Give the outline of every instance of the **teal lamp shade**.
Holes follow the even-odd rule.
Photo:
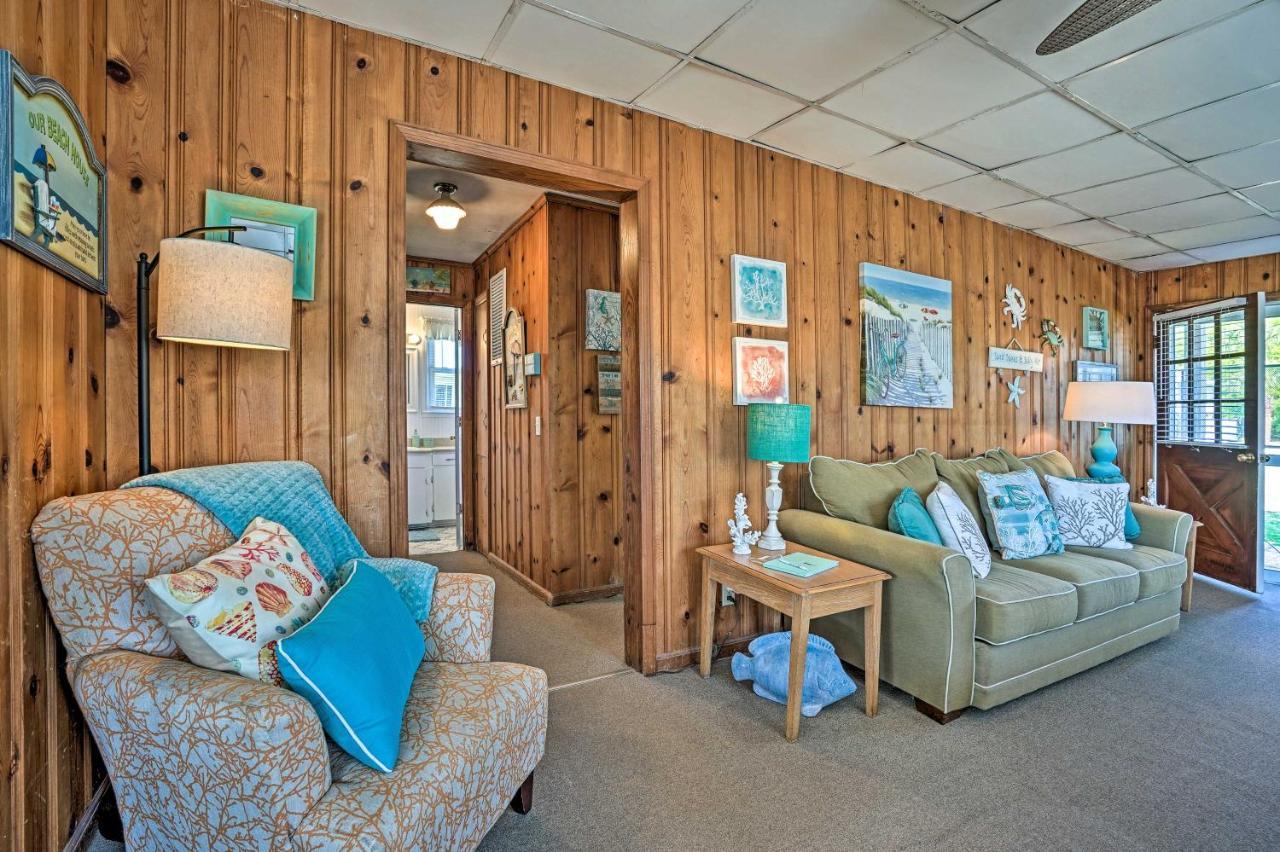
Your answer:
[[[789,463],[804,463],[810,460],[810,443],[811,409],[808,405],[755,403],[748,406],[747,417],[747,453],[749,458],[755,460]]]

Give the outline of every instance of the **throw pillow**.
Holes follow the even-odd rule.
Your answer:
[[[898,534],[939,545],[943,543],[936,526],[928,513],[924,503],[914,489],[908,487],[904,489],[891,505],[888,518],[889,530]]]
[[[146,579],[146,595],[154,611],[166,625],[176,644],[192,663],[207,668],[238,673],[247,677],[281,685],[274,648],[277,642],[308,622],[329,597],[329,588],[302,545],[284,526],[261,517],[252,520],[236,543],[181,572]]]
[[[1126,540],[1133,541],[1141,536],[1141,527],[1133,510],[1132,504],[1126,496],[1125,504],[1124,535]],[[1128,484],[1122,475],[1098,478],[1088,477],[1065,477],[1074,481],[1113,484],[1124,484],[1126,488],[1126,494],[1128,494]]]
[[[978,522],[951,486],[945,482],[940,482],[926,500],[927,509],[938,530],[944,546],[960,552],[968,558],[975,576],[983,579],[990,572],[992,559]]]
[[[414,679],[425,652],[425,643],[419,628],[391,581],[362,561],[354,561],[347,580],[308,624],[277,644],[284,681],[313,705],[327,734],[351,756],[380,772],[391,772],[397,760],[404,712]]]
[[[997,473],[1007,473],[1010,469],[998,450],[991,450],[979,456],[963,459],[949,460],[937,453],[932,454],[940,480],[949,483],[976,519],[982,519],[980,491],[977,474],[982,471]],[[994,544],[994,539],[989,537],[989,544]]]
[[[1001,474],[978,472],[982,510],[994,545],[999,548],[1004,559],[1027,559],[1042,555],[1062,553],[1064,548],[1055,515],[1035,472],[1031,469]]]
[[[928,494],[938,479],[932,458],[927,450],[921,449],[893,462],[865,463],[815,456],[809,462],[809,484],[824,514],[885,530],[889,507],[904,487],[910,487],[920,494]]]
[[[1062,539],[1065,544],[1117,549],[1133,549],[1125,539],[1125,510],[1129,504],[1129,486],[1125,482],[1114,483],[1058,477],[1050,475],[1045,477],[1050,501],[1057,519]]]

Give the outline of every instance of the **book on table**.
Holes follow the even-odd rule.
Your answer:
[[[839,564],[837,560],[817,556],[802,552],[792,552],[762,563],[765,568],[803,578],[811,577],[830,569]]]

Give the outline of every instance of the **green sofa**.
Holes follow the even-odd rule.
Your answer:
[[[1070,460],[1056,451],[1021,458],[998,448],[973,459],[951,460],[922,449],[896,462],[870,465],[815,456],[802,492],[802,508],[783,511],[778,522],[785,539],[882,569],[894,577],[884,585],[881,648],[881,678],[915,697],[917,708],[943,724],[970,707],[991,708],[1077,673],[1178,630],[1181,590],[1187,576],[1185,553],[1193,519],[1185,513],[1131,504],[1142,530],[1132,550],[1068,547],[1063,554],[1004,562],[996,553],[988,577],[975,578],[968,559],[956,551],[888,532],[888,505],[908,485],[925,498],[942,479],[953,486],[977,516],[977,470],[1000,472],[1030,468],[1040,475],[1074,476]],[[862,610],[815,620],[812,631],[832,641],[842,659],[856,666],[863,666]]]

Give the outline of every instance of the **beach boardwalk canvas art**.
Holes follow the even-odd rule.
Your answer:
[[[865,404],[946,409],[953,408],[953,364],[952,285],[950,281],[863,262],[860,266],[860,306],[862,321],[862,355],[863,399]]]
[[[585,348],[589,350],[620,351],[622,341],[621,296],[620,292],[587,289],[585,309]]]
[[[751,403],[789,403],[789,362],[788,345],[786,341],[733,338],[734,375],[734,405],[747,405]]]
[[[733,323],[776,327],[787,327],[787,299],[786,264],[781,262],[735,254],[732,258]]]

